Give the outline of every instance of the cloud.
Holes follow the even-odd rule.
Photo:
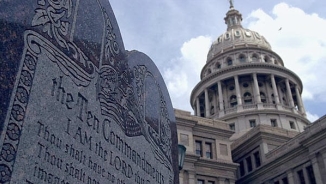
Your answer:
[[[316,114],[311,114],[310,112],[306,112],[307,118],[310,122],[313,122],[317,120],[318,118],[319,120],[319,116]]]
[[[279,54],[282,58],[286,67],[296,73],[301,79],[304,85],[304,88],[302,96],[304,100],[319,100],[326,101],[326,96],[324,95],[326,91],[326,85],[321,84],[320,81],[326,78],[326,65],[324,64],[326,59],[326,39],[325,35],[326,29],[326,19],[321,18],[316,14],[309,14],[298,8],[289,5],[285,3],[282,3],[275,5],[272,11],[272,16],[260,9],[253,11],[245,20],[248,25],[247,27],[260,33],[269,41],[274,51]],[[280,31],[279,28],[283,28]]]
[[[199,82],[199,78],[201,70],[206,62],[208,50],[212,42],[211,37],[205,36],[200,36],[191,39],[183,44],[180,50],[181,52],[181,56],[172,60],[173,65],[170,67],[164,69],[163,74],[164,79],[171,96],[171,99],[173,103],[173,107],[176,108],[189,111],[193,111],[192,110],[189,103],[190,94],[195,85]]]

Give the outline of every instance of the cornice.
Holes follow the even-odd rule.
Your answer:
[[[308,152],[309,151],[305,148],[301,147],[297,147],[286,153],[277,158],[266,162],[260,167],[252,172],[237,180],[240,183],[249,183],[260,177],[264,177],[264,175],[268,175],[268,178],[264,178],[267,179],[272,178],[280,174],[280,173],[284,173],[285,171],[290,169],[301,163],[295,162],[292,161],[296,159],[300,157],[299,156],[304,154]],[[283,168],[279,167],[290,161],[291,165],[287,165],[287,166]],[[308,156],[306,160],[301,160],[302,162],[306,162],[308,158]]]
[[[214,169],[226,169],[230,170],[235,171],[239,165],[239,164],[222,160],[221,159],[217,160],[211,159],[199,158],[195,164],[195,166],[202,167],[204,167]]]
[[[309,123],[310,125],[310,121],[306,118],[298,114],[296,114],[292,112],[284,110],[270,109],[264,108],[266,109],[259,109],[245,110],[241,112],[231,113],[223,116],[223,117],[217,119],[224,121],[227,121],[228,119],[235,118],[242,116],[263,114],[273,114],[290,116],[296,118],[300,119],[301,120],[308,125]]]
[[[241,147],[248,147],[249,143],[252,142],[257,142],[256,138],[257,139],[262,138],[260,139],[271,140],[284,139],[285,141],[285,139],[289,140],[297,135],[296,132],[282,129],[277,127],[272,127],[268,125],[258,125],[257,127],[253,128],[249,131],[240,137],[231,144],[231,149],[235,151],[238,149],[241,149]],[[277,137],[274,136],[276,135]]]
[[[260,63],[243,63],[245,64],[240,64],[221,69],[217,71],[212,73],[201,80],[194,88],[191,93],[190,103],[191,105],[194,100],[194,95],[201,87],[205,86],[205,84],[214,79],[220,77],[224,75],[232,72],[237,73],[237,71],[244,70],[248,70],[248,74],[255,73],[260,73],[258,69],[267,69],[271,71],[269,72],[264,72],[264,74],[273,74],[273,71],[279,71],[283,73],[287,74],[291,76],[295,79],[299,86],[300,92],[301,93],[303,88],[302,87],[302,82],[300,78],[293,72],[285,67],[272,64]]]
[[[229,138],[235,133],[232,131],[227,129],[223,129],[218,127],[214,127],[200,124],[198,124],[194,127],[193,131],[196,132],[200,132],[208,134],[218,135],[222,137],[226,137]]]

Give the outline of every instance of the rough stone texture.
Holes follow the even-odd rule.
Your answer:
[[[0,1],[0,121],[0,149],[0,183],[114,183],[118,184],[131,183],[178,183],[177,150],[177,139],[174,113],[166,87],[158,70],[151,60],[146,55],[136,51],[125,51],[119,29],[109,2],[104,0],[92,1],[49,0],[25,1],[11,0],[13,1]]]

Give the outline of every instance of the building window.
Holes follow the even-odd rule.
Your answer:
[[[307,172],[310,183],[311,184],[316,184],[316,182],[314,174],[313,168],[310,164],[310,166],[306,167]]]
[[[290,121],[289,124],[290,122],[290,128],[292,129],[296,129],[294,122]]]
[[[288,181],[287,177],[284,177],[282,180],[283,184],[289,184]]]
[[[239,61],[242,62],[246,62],[246,59],[244,55],[242,53],[239,57]]]
[[[196,147],[196,155],[201,156],[202,156],[202,142],[200,141],[195,141]]]
[[[206,75],[212,74],[211,73],[211,69],[209,69],[206,71]]]
[[[257,62],[258,60],[258,56],[255,54],[253,54],[252,57],[252,62]]]
[[[227,61],[228,66],[231,66],[233,63],[231,58],[228,58]]]
[[[235,31],[235,35],[236,37],[240,37],[240,31],[236,30],[238,31]]]
[[[264,60],[267,64],[270,60],[266,55],[264,58]]]
[[[280,182],[279,181],[275,181],[274,184],[280,184]]]
[[[207,184],[215,184],[215,182],[213,181],[208,181]]]
[[[231,123],[233,124],[229,124],[230,131],[231,130],[233,130],[234,132],[235,128],[235,123]]]
[[[273,127],[277,127],[277,123],[276,119],[272,119],[270,120],[271,122],[271,126]]]
[[[256,121],[254,120],[249,120],[250,126],[251,127],[256,127]]]
[[[244,176],[245,173],[244,164],[242,160],[239,164],[240,164],[240,176]]]
[[[250,156],[246,158],[247,168],[248,172],[251,172],[252,170],[252,165],[251,156]]]
[[[212,144],[207,142],[205,144],[205,150],[206,158],[212,159]]]
[[[244,95],[244,103],[247,104],[252,104],[252,98],[250,93],[249,92],[245,92],[247,93],[244,93],[243,97]]]
[[[275,104],[275,101],[274,94],[271,94],[272,100],[273,100],[272,103]]]
[[[230,34],[228,33],[226,33],[225,38],[228,39],[230,38]]]
[[[259,168],[261,164],[260,155],[259,151],[258,151],[254,153],[254,157],[256,169],[258,166]]]
[[[265,93],[261,92],[260,93],[261,101],[262,103],[266,103],[266,98]]]
[[[197,184],[204,184],[204,180],[197,180]]]
[[[218,42],[219,44],[222,40],[222,36],[218,37]]]
[[[231,107],[235,107],[237,104],[237,99],[235,95],[232,95],[230,98],[230,105]]]
[[[297,170],[298,180],[300,183],[301,184],[307,184],[305,182],[304,173],[303,175],[303,170],[299,170],[298,172]]]
[[[217,69],[220,69],[221,68],[221,64],[219,63],[216,64]]]

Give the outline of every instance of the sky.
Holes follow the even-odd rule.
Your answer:
[[[114,12],[120,29],[126,50],[137,50],[144,53],[150,57],[156,65],[161,73],[167,86],[174,108],[189,111],[194,114],[190,104],[190,95],[193,88],[200,80],[200,72],[206,62],[207,54],[212,42],[227,30],[224,21],[225,14],[229,9],[229,0],[224,0],[109,0]],[[249,0],[234,0],[234,7],[242,13],[242,26],[258,32],[266,38],[272,46],[272,50],[282,57],[285,67],[293,71],[301,78],[304,87],[302,95],[308,119],[313,121],[326,114],[326,59],[326,0],[296,0],[274,1],[266,0],[261,1]]]

